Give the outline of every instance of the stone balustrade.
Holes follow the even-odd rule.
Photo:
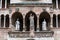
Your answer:
[[[14,38],[29,38],[30,36],[30,32],[25,31],[27,32],[22,32],[16,31],[14,32],[8,32],[9,36],[9,37]],[[41,31],[39,32],[34,32],[34,36],[35,34],[34,38],[46,37],[53,37],[54,32],[52,31]]]

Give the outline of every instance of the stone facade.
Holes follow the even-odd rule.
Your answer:
[[[1,40],[34,40],[35,39],[35,40],[60,40],[60,28],[59,28],[60,20],[59,19],[60,19],[60,10],[59,9],[53,9],[53,5],[52,4],[40,4],[40,3],[36,5],[36,4],[18,4],[18,5],[17,4],[10,4],[8,9],[0,9],[0,38]],[[30,14],[32,13],[33,14],[35,19],[34,19],[34,22],[35,22],[35,28],[34,27],[35,30],[32,35],[34,34],[34,36],[33,37],[30,37],[30,34],[31,33],[29,29],[30,29],[29,22],[28,20],[30,20],[28,19]],[[18,31],[15,30],[16,27],[15,27],[15,23],[17,18],[19,18],[19,20],[21,22],[20,30]],[[47,30],[45,31],[42,30],[41,22],[42,23],[43,19],[46,19],[47,22]],[[58,5],[57,5],[58,6]],[[58,8],[58,7],[57,7]]]

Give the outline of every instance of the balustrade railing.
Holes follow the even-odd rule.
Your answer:
[[[7,33],[9,34],[9,37],[16,38],[29,38],[30,36],[30,32],[25,31],[27,32],[21,32],[17,31],[15,32],[11,32]],[[34,38],[35,38],[38,37],[36,38],[45,37],[53,37],[54,32],[52,31],[42,31],[38,32],[34,32],[34,36],[35,34]]]

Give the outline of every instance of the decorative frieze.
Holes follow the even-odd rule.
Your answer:
[[[19,32],[15,31],[17,32],[11,32],[7,33],[9,34],[9,37],[14,38],[30,38],[30,32]],[[35,38],[38,37],[36,38],[45,37],[53,37],[54,32],[50,31],[41,31],[39,32],[34,32],[35,36],[34,38]]]

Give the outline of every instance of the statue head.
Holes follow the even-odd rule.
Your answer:
[[[32,14],[29,15],[32,16]]]
[[[19,20],[18,18],[17,21]]]
[[[44,19],[43,23],[46,23],[46,20]]]
[[[45,19],[44,20],[45,22]]]

